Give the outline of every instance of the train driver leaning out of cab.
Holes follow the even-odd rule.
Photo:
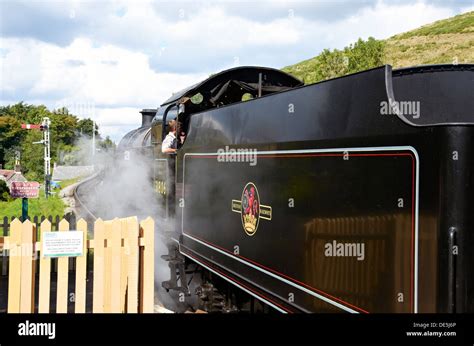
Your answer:
[[[177,143],[176,134],[177,124],[175,120],[171,120],[168,124],[169,130],[169,132],[163,141],[162,146],[162,153],[171,154],[175,154],[177,151]]]

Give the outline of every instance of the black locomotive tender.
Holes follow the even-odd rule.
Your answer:
[[[161,284],[168,290],[190,294],[188,283],[192,275],[200,277],[199,304],[206,310],[244,311],[273,308],[282,312],[474,312],[474,65],[436,65],[393,70],[385,66],[343,77],[308,85],[281,71],[259,67],[239,67],[224,71],[173,95],[156,110],[143,110],[144,125],[125,136],[121,144],[122,150],[134,148],[148,154],[154,171],[154,188],[162,205],[158,217],[169,221],[172,230],[159,233],[167,238],[170,254],[162,257],[169,261],[172,279]],[[167,133],[167,123],[175,118],[187,136],[176,155],[161,154],[161,143]]]

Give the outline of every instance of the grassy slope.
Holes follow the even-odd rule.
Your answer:
[[[427,64],[453,63],[456,57],[459,63],[474,63],[474,12],[469,12],[451,18],[439,21],[433,23],[411,31],[394,36],[386,40],[386,63],[390,64],[395,67],[402,67]]]
[[[394,36],[385,40],[385,56],[384,63],[389,64],[396,68],[427,64],[453,63],[456,58],[459,63],[474,63],[474,12],[469,12],[454,17],[432,23],[411,31]],[[318,56],[315,57],[287,67],[283,68],[283,70],[295,76],[308,82],[315,82],[314,75],[315,68],[325,68],[320,63]]]

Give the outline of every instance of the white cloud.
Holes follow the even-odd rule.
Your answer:
[[[7,91],[14,91],[20,89],[28,89],[32,87],[36,80],[40,78],[41,72],[40,66],[37,62],[40,56],[39,51],[30,48],[36,44],[33,40],[26,39],[18,40],[0,39],[0,48],[2,52],[0,56],[0,69],[1,73],[0,78],[0,88],[2,92]]]
[[[124,15],[120,17],[111,13],[102,20],[94,34],[98,40],[110,42],[118,46],[127,46],[144,53],[152,58],[152,66],[177,71],[199,71],[199,68],[218,70],[232,65],[236,57],[243,64],[262,64],[277,67],[281,67],[315,55],[325,48],[340,48],[362,37],[374,36],[381,39],[456,14],[454,9],[420,1],[413,3],[398,3],[394,4],[384,1],[369,3],[364,7],[354,8],[354,12],[349,16],[334,16],[331,12],[332,20],[328,22],[322,14],[312,18],[306,13],[313,11],[324,11],[324,7],[308,2],[281,1],[274,3],[264,2],[265,6],[275,13],[275,17],[261,21],[231,11],[236,5],[220,1],[206,4],[205,2],[196,7],[183,5],[180,9],[165,1],[154,4],[150,2],[141,2],[137,5],[131,2],[126,2]],[[160,9],[169,6],[174,8],[172,12],[161,13]],[[253,6],[252,2],[242,2],[239,6]],[[294,9],[293,16],[287,14],[289,9]]]
[[[138,112],[143,108],[129,107],[119,107],[115,108],[97,108],[95,111],[95,120],[105,126],[122,126],[131,125],[136,127],[140,124],[141,120],[141,114]]]
[[[78,38],[65,48],[39,42],[41,73],[40,77],[31,91],[34,94],[54,93],[68,91],[67,100],[89,100],[97,104],[113,106],[136,104],[150,104],[157,105],[169,96],[171,92],[182,88],[203,78],[204,74],[189,75],[183,74],[157,73],[150,68],[147,56],[143,53],[130,51],[125,49],[110,45],[94,47],[90,39]]]
[[[471,6],[462,7],[460,11],[460,13],[464,13],[474,11],[474,5],[469,5]],[[471,1],[472,3],[472,0]]]
[[[381,39],[403,32],[411,30],[423,25],[455,15],[453,10],[428,4],[422,1],[415,3],[403,5],[391,5],[380,1],[373,7],[364,8],[356,14],[350,17],[346,25],[339,23],[337,32],[340,37],[349,26],[355,35],[362,37],[372,36]]]
[[[129,129],[140,123],[140,115],[138,111],[145,107],[155,108],[175,92],[208,77],[207,73],[191,74],[158,73],[151,69],[146,55],[110,45],[94,47],[90,39],[78,38],[65,48],[33,40],[17,39],[4,39],[2,47],[7,53],[1,58],[2,74],[1,91],[7,91],[27,87],[29,96],[26,102],[41,102],[41,97],[45,98],[43,102],[52,108],[67,107],[74,113],[81,116],[94,118],[100,126],[113,126],[121,128],[128,125]]]
[[[236,2],[193,3],[185,2],[179,6],[170,1],[149,2],[115,1],[100,9],[84,2],[66,3],[36,3],[31,11],[52,16],[66,16],[71,23],[88,23],[69,44],[62,46],[28,38],[2,38],[0,44],[0,67],[1,71],[0,90],[4,99],[46,104],[47,106],[93,104],[95,111],[94,117],[104,130],[115,138],[140,124],[140,108],[154,108],[176,91],[197,82],[222,69],[237,64],[282,67],[316,55],[324,48],[341,48],[361,37],[373,36],[382,39],[458,13],[454,8],[425,2],[391,4],[383,1],[355,7],[351,15],[338,17],[331,13],[331,20],[326,20],[323,15],[308,15],[308,11],[324,11],[326,3],[281,1],[274,3],[257,4],[261,10],[267,9],[273,16],[258,18],[250,13],[236,11]],[[238,6],[253,6],[252,2],[244,1]],[[288,9],[294,9],[294,16],[289,15]]]
[[[100,128],[100,133],[104,136],[110,136],[117,144],[123,136],[132,129],[141,126],[141,114],[138,112],[144,107],[118,107],[116,108],[96,108],[94,117]]]

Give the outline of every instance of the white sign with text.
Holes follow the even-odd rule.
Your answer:
[[[75,257],[83,255],[83,231],[60,231],[56,232],[44,232],[42,242],[42,256],[47,257]]]

